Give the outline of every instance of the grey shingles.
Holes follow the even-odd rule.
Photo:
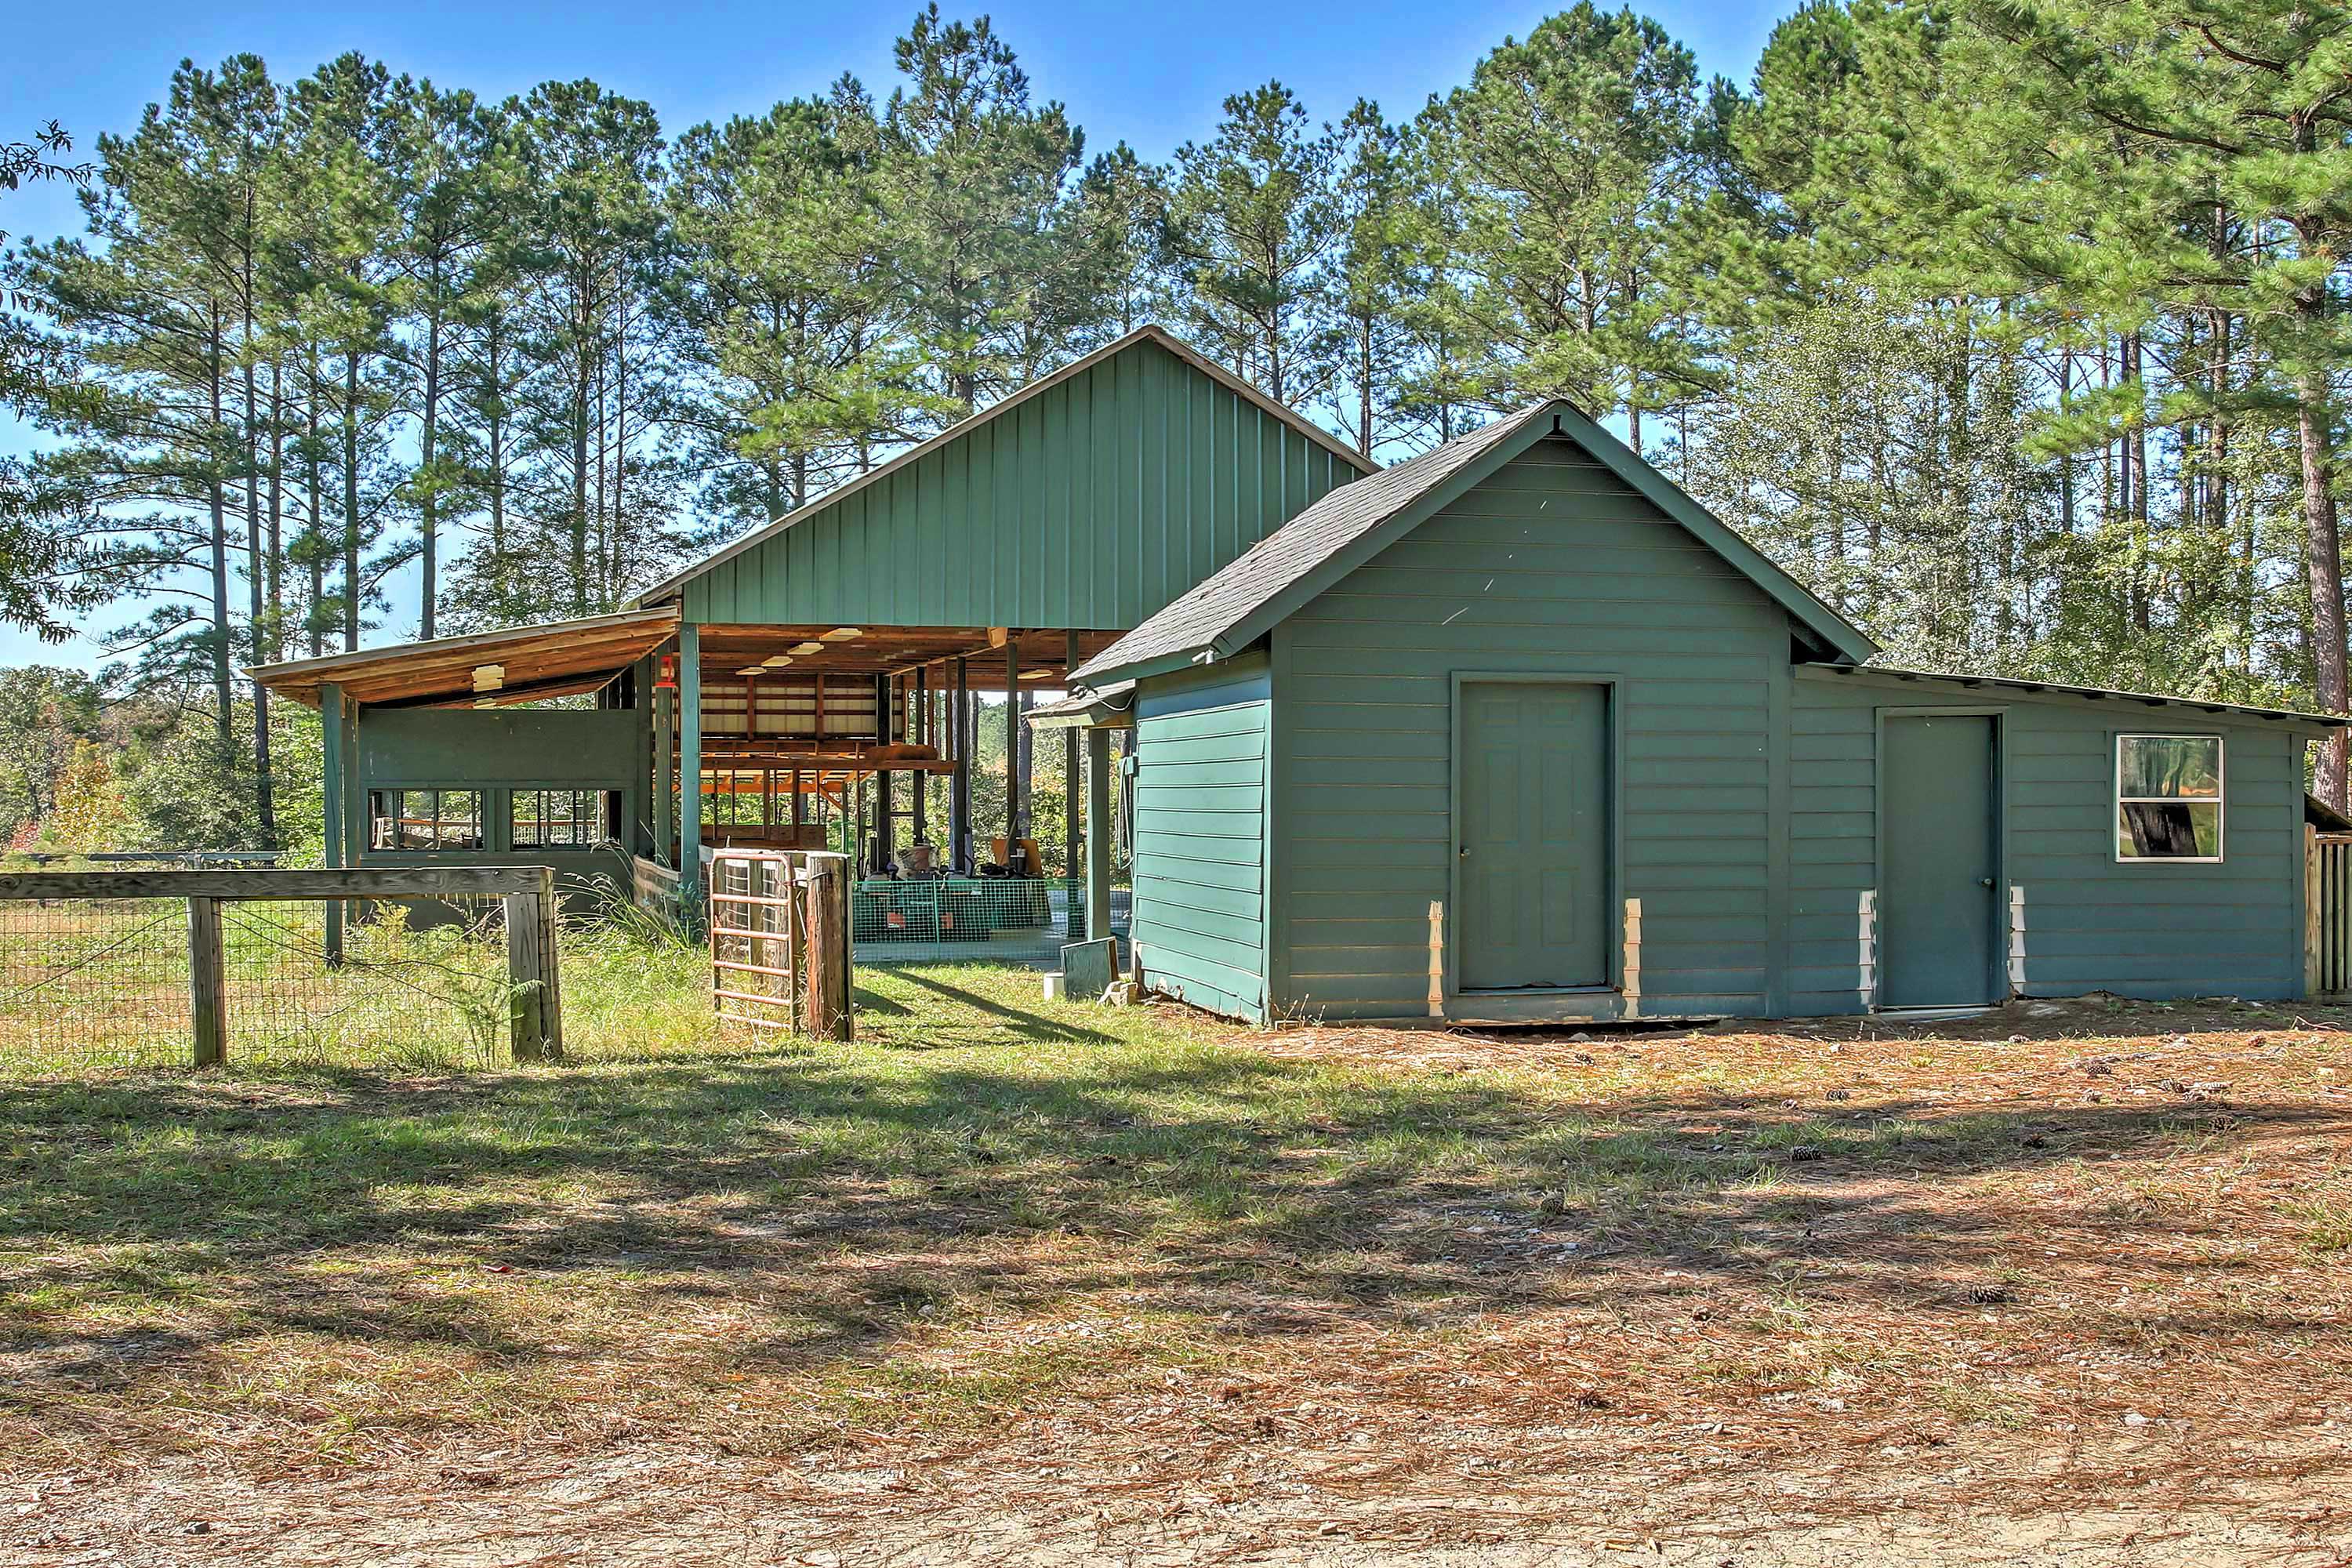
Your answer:
[[[1538,403],[1411,459],[1334,489],[1219,571],[1166,606],[1074,672],[1074,684],[1087,685],[1090,675],[1197,651],[1232,629],[1350,543],[1370,532],[1553,405]]]

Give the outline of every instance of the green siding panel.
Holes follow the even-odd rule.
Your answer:
[[[1129,629],[1358,472],[1329,449],[1146,338],[766,540],[690,577],[681,589],[685,616],[698,623],[845,624]]]
[[[1265,660],[1259,656],[1150,683],[1138,700],[1134,824],[1138,869],[1131,928],[1148,984],[1213,1011],[1262,1021],[1267,1003],[1265,857],[1267,763],[1272,710]]]

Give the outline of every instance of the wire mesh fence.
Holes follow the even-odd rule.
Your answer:
[[[504,901],[494,896],[347,907],[340,963],[326,958],[327,905],[291,901],[240,901],[223,905],[227,1031],[240,1060],[306,1066],[487,1067],[505,1059],[510,1000]]]
[[[1087,920],[1084,883],[1036,878],[866,878],[854,886],[851,901],[852,939],[858,962],[882,963],[953,961],[1050,962],[1058,958],[1061,944],[1085,938]],[[1114,891],[1111,912],[1113,933],[1125,935],[1128,899]]]
[[[236,1061],[257,1066],[481,1067],[504,1059],[510,999],[502,900],[484,897],[347,906],[340,963],[327,959],[328,905],[315,901],[224,901],[220,906],[224,1012]],[[193,1024],[188,903],[183,899],[0,900],[0,1073],[16,1076],[92,1069],[182,1067],[190,1064]]]
[[[0,903],[0,1069],[15,1075],[99,1068],[184,1065],[189,1060],[191,1026],[188,912],[185,902],[146,899],[15,900]]]

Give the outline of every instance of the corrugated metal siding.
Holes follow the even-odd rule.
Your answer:
[[[1150,683],[1139,700],[1134,824],[1137,868],[1132,927],[1149,984],[1214,1011],[1261,1020],[1266,1008],[1265,794],[1272,717],[1267,670],[1262,656]]]
[[[1623,834],[1622,897],[1643,900],[1642,1012],[1762,1012],[1768,990],[1771,689],[1787,666],[1789,619],[1757,587],[1571,443],[1541,442],[1301,611],[1273,634],[1277,703],[1275,812],[1280,828],[1275,965],[1284,1001],[1327,1018],[1425,1013],[1429,903],[1450,898],[1452,677],[1457,672],[1543,671],[1616,678],[1625,774],[1618,783]]]
[[[2122,710],[2118,704],[1999,691],[1947,694],[1927,687],[1896,689],[1832,677],[1797,680],[1793,762],[1791,1009],[1801,1014],[1861,1011],[1859,898],[1875,878],[1876,810],[1874,759],[1879,708],[1999,709],[2006,765],[2004,879],[2024,889],[2025,994],[2062,997],[2100,989],[2152,999],[2221,994],[2272,999],[2297,995],[2302,983],[2302,737],[2275,724],[2232,722],[2225,716],[2169,710]],[[2119,864],[2114,859],[2113,737],[2118,732],[2221,733],[2225,738],[2225,858],[2221,864]]]
[[[684,585],[684,615],[697,622],[1042,626],[1107,630],[1131,628],[1355,474],[1333,453],[1147,339],[739,555],[716,564]]]

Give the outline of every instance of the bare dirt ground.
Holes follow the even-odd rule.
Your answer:
[[[514,1098],[551,1079],[344,1088],[355,1150],[409,1139],[428,1168],[353,1166],[369,1223],[267,1247],[221,1237],[215,1258],[132,1258],[120,1212],[135,1169],[90,1148],[43,1171],[117,1223],[20,1202],[2,1251],[0,1563],[1371,1564],[2352,1564],[2352,1059],[2341,1014],[2285,1007],[2044,1005],[1937,1025],[1856,1021],[1578,1037],[1307,1028],[1231,1036],[1171,1013],[1101,1027],[961,981],[1018,1039],[965,1038],[929,1056],[805,1058],[667,1113],[694,1119],[589,1172],[547,1152],[613,1142],[615,1125],[531,1098],[530,1157],[414,1143],[420,1128],[516,1127]],[[646,1185],[619,1259],[595,1216],[632,1185]],[[677,1084],[617,1076],[601,1089],[638,1105]],[[745,1141],[808,1156],[748,1173]],[[21,1106],[0,1153],[47,1136]],[[305,1200],[322,1214],[357,1200],[325,1184]]]

